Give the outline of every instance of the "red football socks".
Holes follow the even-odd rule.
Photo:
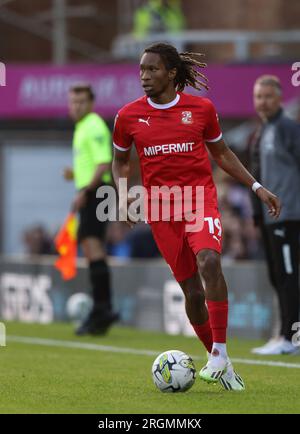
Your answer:
[[[213,343],[212,330],[210,325],[210,321],[209,319],[203,324],[192,324],[193,327],[198,337],[202,342],[206,348],[209,353],[211,353]]]
[[[222,301],[213,301],[207,300],[206,302],[209,314],[209,319],[212,331],[213,342],[218,343],[226,343],[226,334],[228,322],[228,300]]]

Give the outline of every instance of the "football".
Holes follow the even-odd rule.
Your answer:
[[[87,316],[91,309],[93,305],[93,303],[92,299],[88,294],[80,292],[81,293],[76,293],[69,297],[66,304],[66,311],[68,318],[74,321],[81,321]]]
[[[155,360],[152,366],[152,375],[154,383],[160,391],[173,393],[178,392],[185,392],[193,386],[196,376],[196,370],[192,358],[188,355],[181,351],[175,350],[169,350],[159,355]]]

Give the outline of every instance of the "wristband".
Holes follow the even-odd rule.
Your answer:
[[[255,181],[252,186],[252,188],[251,186],[253,192],[256,193],[257,190],[261,187],[263,186],[259,183],[260,182]]]

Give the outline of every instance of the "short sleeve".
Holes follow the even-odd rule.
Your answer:
[[[207,111],[206,124],[204,132],[204,141],[209,142],[215,142],[219,141],[222,137],[222,133],[220,127],[217,113],[216,112],[215,108],[211,101],[207,99]]]
[[[93,157],[94,163],[98,164],[102,164],[111,163],[112,159],[111,132],[106,124],[103,119],[99,118],[96,122],[92,124],[89,134],[89,148]]]
[[[113,144],[115,148],[121,151],[126,151],[130,149],[133,141],[133,139],[131,135],[128,131],[128,129],[125,121],[123,116],[119,113],[118,113],[115,118],[113,136]]]

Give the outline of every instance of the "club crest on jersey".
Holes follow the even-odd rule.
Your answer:
[[[190,111],[183,111],[182,114],[182,123],[185,124],[192,124],[193,122],[192,112]]]

